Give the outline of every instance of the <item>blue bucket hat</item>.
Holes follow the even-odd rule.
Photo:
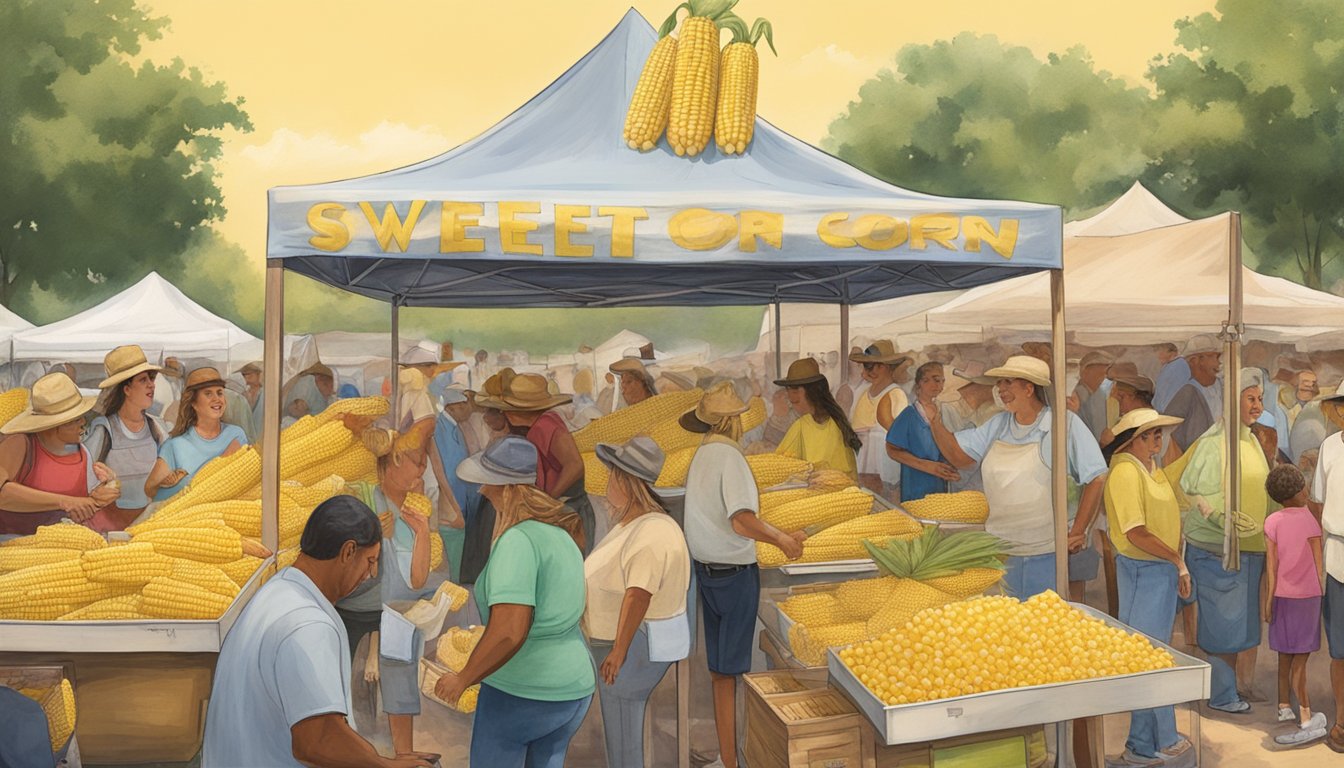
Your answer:
[[[536,447],[526,439],[516,436],[506,436],[493,443],[482,452],[468,457],[457,466],[456,473],[461,480],[485,485],[504,485],[535,484],[537,477],[538,453]]]

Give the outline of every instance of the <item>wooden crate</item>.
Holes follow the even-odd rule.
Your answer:
[[[865,724],[863,717],[841,693],[828,687],[825,669],[764,672],[745,676],[747,729],[745,751],[746,763],[754,768],[861,768],[865,764],[863,731]]]
[[[943,766],[982,766],[986,768],[1042,768],[1049,763],[1044,726],[1032,726],[975,734],[929,742],[887,746],[871,725],[865,719],[863,730],[864,745],[863,750],[867,758],[864,768],[939,768]]]

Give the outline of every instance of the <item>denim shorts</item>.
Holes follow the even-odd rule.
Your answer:
[[[696,561],[694,567],[698,592],[702,608],[707,660],[710,671],[722,675],[740,675],[750,671],[760,591],[759,567],[755,564],[725,567],[710,566]]]

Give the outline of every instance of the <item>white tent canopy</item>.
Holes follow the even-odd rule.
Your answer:
[[[34,325],[10,310],[6,307],[0,306],[0,341],[8,341],[16,333],[33,328]]]
[[[1099,212],[1091,217],[1066,223],[1063,228],[1065,237],[1111,237],[1130,234],[1188,222],[1188,218],[1182,216],[1169,208],[1150,192],[1140,182],[1135,181],[1130,189]]]
[[[849,334],[852,339],[874,340],[882,338],[895,339],[902,349],[926,346],[927,339],[925,317],[927,312],[962,295],[963,291],[940,291],[851,306],[849,310]],[[780,306],[781,317],[780,342],[784,354],[807,355],[818,352],[836,350],[840,331],[839,309],[833,306],[813,304],[785,303]],[[772,351],[774,347],[774,310],[769,308],[764,311],[756,352]],[[934,339],[930,343],[947,343],[949,338]]]
[[[1113,236],[1071,236],[1065,238],[1066,322],[1073,340],[1092,347],[1116,343],[1142,344],[1182,339],[1198,333],[1219,333],[1228,313],[1228,255],[1233,244],[1232,213]],[[1263,275],[1243,266],[1244,321],[1248,339],[1292,344],[1325,331],[1344,311],[1344,298],[1307,288],[1289,280]],[[1030,275],[966,291],[962,296],[929,312],[927,319],[930,332],[978,330],[987,337],[1006,331],[1049,331],[1050,325],[1048,276]],[[1115,214],[1110,208],[1089,220],[1087,231],[1123,231],[1136,226],[1135,217],[1124,215],[1127,210],[1158,221],[1180,216],[1168,210],[1168,216],[1155,211],[1151,195],[1138,186],[1117,201]]]
[[[134,344],[141,346],[152,361],[170,355],[226,359],[233,346],[255,338],[232,323],[211,313],[193,301],[156,272],[152,272],[139,282],[96,306],[55,323],[18,332],[13,337],[14,360],[56,360],[75,363],[101,363],[108,352],[119,345]]]

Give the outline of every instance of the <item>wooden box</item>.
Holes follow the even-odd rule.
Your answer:
[[[872,726],[865,719],[863,730],[864,745],[863,750],[870,757],[864,768],[1042,768],[1049,763],[1044,726],[1030,726],[969,735],[927,742],[887,746]]]
[[[828,686],[824,669],[763,672],[745,676],[747,729],[745,749],[746,762],[753,768],[862,768],[865,763],[863,730],[868,726],[862,716],[842,694]]]

